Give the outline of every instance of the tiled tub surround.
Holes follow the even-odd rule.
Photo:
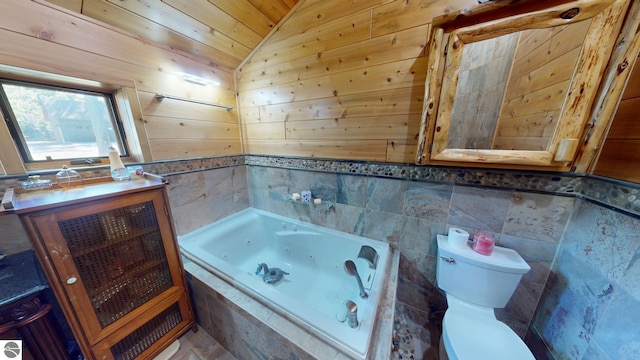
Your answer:
[[[533,268],[525,276],[505,309],[497,311],[497,315],[525,339],[539,359],[640,359],[640,331],[636,326],[640,320],[640,267],[636,261],[640,256],[638,185],[589,177],[567,177],[544,174],[490,173],[460,169],[447,170],[452,173],[432,182],[410,181],[404,172],[393,166],[383,177],[367,175],[349,175],[362,170],[353,164],[341,173],[303,170],[287,167],[249,166],[247,171],[249,191],[252,206],[344,231],[391,242],[401,250],[397,307],[409,309],[415,318],[437,323],[446,306],[440,291],[435,288],[435,235],[454,225],[472,231],[483,228],[496,232],[499,245],[517,250]],[[331,213],[282,201],[285,194],[309,188],[317,196],[337,202]],[[515,178],[523,180],[514,190],[501,188]],[[425,349],[424,358],[432,358],[433,349]],[[482,186],[466,186],[477,183]]]
[[[519,335],[524,336],[535,311],[558,245],[573,208],[575,198],[571,197],[440,183],[409,181],[399,179],[317,172],[269,167],[249,166],[247,170],[250,201],[254,207],[354,234],[387,242],[399,249],[401,258],[399,274],[398,301],[425,312],[440,312],[447,307],[440,291],[434,287],[436,263],[436,234],[444,234],[450,226],[460,227],[470,232],[480,229],[492,230],[497,236],[499,245],[515,248],[533,268],[523,279],[512,299],[505,309],[498,312],[499,318],[506,321]],[[328,211],[286,201],[285,195],[309,188],[314,195],[336,203],[334,208]]]
[[[349,359],[346,354],[318,337],[311,328],[268,307],[190,260],[184,258],[185,266],[190,284],[198,324],[238,359]],[[394,270],[384,282],[384,286],[371,345],[371,359],[388,359],[392,345],[392,335],[399,256],[398,252],[392,252],[390,267]]]
[[[351,235],[256,209],[251,207],[177,239],[184,256],[246,293],[293,322],[298,322],[311,333],[347,355],[356,359],[369,359],[370,340],[373,336],[378,310],[378,305],[384,292],[384,286],[391,271],[397,273],[397,269],[390,270],[391,258],[388,243]],[[271,267],[280,267],[287,272],[283,278],[275,284],[267,284],[256,271],[256,265],[265,261]],[[357,268],[368,294],[365,300],[361,298],[354,278],[344,271],[344,262],[350,259]],[[353,329],[346,321],[346,300],[357,304],[358,323]],[[374,265],[357,257],[363,246],[375,252],[375,270],[369,273]],[[391,338],[392,332],[391,326],[386,331],[386,337]]]
[[[275,212],[305,218],[324,226],[334,223],[336,229],[356,234],[368,232],[397,244],[401,253],[397,308],[404,309],[417,324],[438,323],[433,318],[445,305],[439,291],[432,285],[435,275],[434,240],[436,233],[444,233],[450,224],[471,229],[478,224],[495,229],[502,245],[516,248],[533,267],[502,314],[522,335],[529,310],[536,303],[531,299],[542,296],[526,341],[540,358],[575,359],[615,359],[634,358],[640,331],[626,322],[638,323],[640,291],[636,286],[638,275],[638,225],[640,213],[640,185],[590,176],[440,167],[422,167],[405,164],[239,155],[219,158],[179,160],[144,164],[146,171],[169,177],[176,187],[169,190],[174,217],[179,233],[187,233],[226,215],[251,205],[260,208],[276,207]],[[311,187],[311,180],[335,178],[335,185],[322,184],[317,188],[336,189],[336,207],[329,212],[319,212],[314,208],[281,202],[280,194]],[[402,213],[398,213],[398,203],[383,204],[380,184],[368,191],[369,183],[381,177],[404,189]],[[0,252],[9,253],[31,247],[25,237],[18,235],[0,238]],[[422,187],[430,188],[422,197],[434,199],[423,208],[411,205],[412,200]],[[13,232],[22,232],[17,217],[4,217],[0,227]],[[205,173],[219,170],[223,181],[217,186],[206,186]],[[19,186],[19,176],[0,177],[0,194],[5,188]],[[564,243],[579,240],[594,242],[579,251],[575,244],[571,253]],[[599,230],[588,232],[580,224],[599,224]],[[288,176],[310,182],[284,184]],[[568,234],[558,239],[565,220]],[[547,355],[541,337],[552,351]],[[225,204],[218,204],[210,198],[224,199]],[[468,198],[484,204],[463,203]],[[545,273],[551,274],[545,289]],[[273,177],[260,179],[260,172]],[[625,215],[610,208],[617,208],[631,215]],[[421,236],[400,236],[414,232]],[[580,238],[577,230],[581,230],[586,234]],[[438,338],[430,330],[432,341]],[[620,226],[634,231],[620,231]],[[427,359],[433,349],[426,349]],[[241,179],[244,170],[247,178]]]

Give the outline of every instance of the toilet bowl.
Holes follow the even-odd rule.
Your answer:
[[[442,325],[443,329],[440,344],[440,359],[463,360],[469,359],[478,360],[535,360],[535,358],[519,336],[505,324],[497,320],[493,314],[493,309],[485,309],[481,311],[474,309],[467,310],[457,306],[455,309],[449,308],[445,313]],[[448,303],[461,300],[448,296],[447,299]]]
[[[535,360],[534,356],[517,334],[505,324],[495,318],[494,308],[504,307],[513,293],[522,276],[529,268],[525,261],[513,250],[495,246],[493,255],[487,256],[476,253],[468,246],[459,247],[448,243],[446,236],[438,235],[438,261],[436,278],[439,287],[445,291],[448,307],[444,316],[442,325],[443,329],[440,344],[440,359],[463,360]]]

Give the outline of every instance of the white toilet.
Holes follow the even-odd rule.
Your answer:
[[[470,246],[457,246],[449,243],[446,236],[438,235],[437,286],[445,292],[448,305],[443,321],[443,330],[440,343],[440,359],[463,360],[535,360],[535,358],[519,336],[514,333],[507,325],[497,320],[494,313],[494,308],[501,308],[505,306],[515,290],[521,278],[531,268],[516,251],[496,246],[490,257],[474,252]]]

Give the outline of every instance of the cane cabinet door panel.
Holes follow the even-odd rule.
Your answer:
[[[137,321],[129,323],[121,330],[113,333],[92,347],[92,351],[97,359],[108,359],[129,360],[150,358],[155,350],[158,342],[163,338],[176,339],[189,324],[189,303],[184,292],[171,291],[167,296],[158,297],[149,302],[149,308]]]
[[[146,312],[153,300],[168,297],[178,298],[185,292],[179,266],[174,266],[179,255],[173,241],[172,229],[166,220],[168,216],[162,190],[154,190],[134,194],[115,197],[111,199],[66,206],[62,208],[33,213],[29,216],[38,233],[77,318],[81,325],[90,344],[94,344],[106,338],[133,320],[143,322],[151,319],[151,315]]]

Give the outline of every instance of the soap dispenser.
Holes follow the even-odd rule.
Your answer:
[[[130,176],[128,171],[125,167],[120,158],[118,151],[113,147],[109,147],[109,157],[111,174],[112,178],[116,181],[125,181],[130,180]]]

